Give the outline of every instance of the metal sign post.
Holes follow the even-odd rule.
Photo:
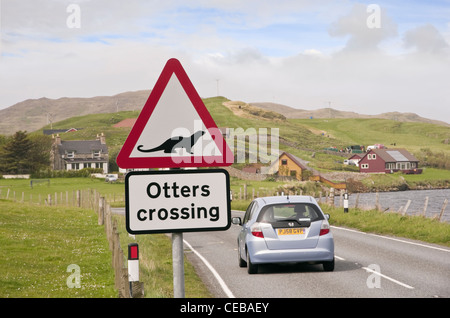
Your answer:
[[[172,247],[173,269],[173,278],[174,294],[174,298],[185,298],[184,270],[184,262],[183,239],[183,233],[172,233]]]

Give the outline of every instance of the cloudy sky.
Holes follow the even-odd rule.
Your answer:
[[[30,98],[91,97],[152,88],[168,59],[175,58],[180,60],[201,97],[221,96],[247,102],[275,102],[302,109],[312,109],[328,107],[367,114],[377,114],[390,111],[413,112],[425,117],[450,122],[450,0],[425,1],[417,0],[383,1],[323,0],[163,0],[0,0],[0,109]]]

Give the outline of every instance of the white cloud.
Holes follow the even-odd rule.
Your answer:
[[[426,24],[418,27],[414,29],[408,31],[404,36],[404,44],[406,48],[414,47],[418,52],[438,53],[442,53],[444,51],[448,51],[449,45],[446,41],[444,37],[434,26],[430,24]]]
[[[331,36],[350,36],[346,44],[346,50],[377,50],[380,43],[387,38],[397,35],[397,26],[389,16],[384,8],[374,7],[373,11],[366,5],[356,3],[348,14],[340,18],[335,22],[331,24],[329,32]]]
[[[340,109],[372,114],[390,111],[415,112],[421,115],[450,122],[450,99],[447,92],[450,79],[449,26],[443,31],[430,22],[399,32],[398,17],[392,16],[388,8],[381,6],[381,29],[367,28],[367,6],[346,1],[280,1],[275,5],[271,0],[233,1],[214,1],[200,0],[185,2],[176,1],[68,0],[2,0],[2,56],[0,60],[0,107],[5,107],[29,98],[75,96],[83,97],[116,94],[128,90],[151,89],[167,60],[174,57],[179,59],[202,97],[216,96],[218,82],[220,95],[249,102],[256,101],[272,101],[307,109],[331,106]],[[65,9],[69,3],[79,3],[81,10],[81,29],[68,29],[66,25],[68,14]]]

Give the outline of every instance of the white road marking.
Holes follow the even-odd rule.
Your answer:
[[[409,289],[413,289],[415,288],[411,286],[394,279],[390,277],[380,273],[380,272],[375,271],[367,267],[361,267],[364,269],[368,272],[370,272],[380,276],[393,282],[399,285]]]
[[[210,263],[197,251],[185,240],[183,240],[184,244],[186,244],[192,252],[198,256],[211,272],[219,283],[222,288],[222,289],[229,299],[230,298],[235,298],[235,297],[231,291],[221,277]]]

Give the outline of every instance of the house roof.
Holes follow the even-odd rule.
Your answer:
[[[108,149],[106,145],[107,144],[102,144],[100,140],[89,140],[87,141],[61,141],[61,145],[58,145],[58,147],[60,154],[64,154],[66,151],[70,152],[75,151],[75,153],[80,154],[90,154],[94,151],[98,151],[100,150],[104,153],[108,153]]]
[[[50,135],[64,133],[76,131],[83,129],[81,128],[70,128],[66,129],[59,129],[43,130],[43,134],[46,135]]]
[[[368,152],[369,153],[374,153],[376,154],[382,159],[386,162],[418,162],[419,160],[405,149],[373,149]]]
[[[304,164],[302,162],[303,160],[290,153],[286,152],[284,152],[280,155],[279,159],[284,154],[289,158],[298,166],[303,170],[306,170],[306,168]]]
[[[350,158],[349,156],[349,160],[352,159],[358,159],[358,160],[362,159],[365,155],[365,153],[357,153],[353,154]]]

